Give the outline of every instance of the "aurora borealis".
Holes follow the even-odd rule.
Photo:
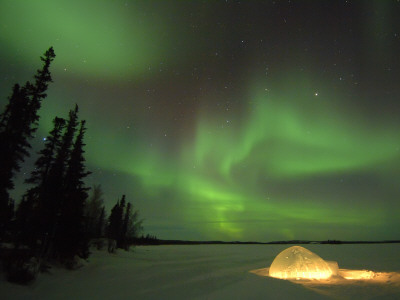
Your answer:
[[[40,65],[39,57],[49,46],[53,46],[57,56],[51,68],[54,81],[40,111],[41,121],[34,149],[39,150],[55,115],[65,116],[76,102],[80,108],[80,117],[87,120],[86,149],[87,168],[94,173],[87,180],[87,185],[102,184],[108,210],[123,193],[139,209],[144,221],[145,231],[164,239],[218,240],[247,240],[266,241],[296,239],[367,239],[372,240],[399,239],[400,187],[400,3],[396,1],[84,1],[22,1],[2,1],[0,12],[0,35],[1,103],[3,107],[14,83],[29,80]],[[33,169],[30,159],[24,166],[18,182]],[[18,185],[15,194],[17,198],[25,187]]]

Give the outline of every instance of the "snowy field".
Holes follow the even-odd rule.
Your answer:
[[[305,247],[327,260],[337,261],[340,268],[355,270],[371,270],[375,272],[387,272],[383,280],[354,280],[343,282],[327,282],[323,283],[298,281],[288,281],[255,274],[250,271],[269,267],[276,255],[292,245],[201,245],[179,246],[142,246],[128,252],[119,250],[117,254],[109,254],[103,251],[94,251],[85,267],[75,271],[52,268],[50,274],[41,274],[36,282],[26,287],[16,285],[0,280],[0,299],[7,299],[400,299],[400,255],[400,244],[372,244],[370,245],[305,245]]]

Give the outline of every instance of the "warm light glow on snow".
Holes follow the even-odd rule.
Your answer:
[[[353,280],[359,280],[372,279],[375,277],[375,273],[373,271],[363,270],[340,270],[340,276],[346,279]]]
[[[293,246],[279,253],[272,263],[269,272],[269,276],[284,279],[327,279],[334,273],[328,264],[320,257],[316,254],[300,246]]]
[[[392,283],[400,288],[400,273],[396,272],[377,272],[366,270],[339,269],[338,263],[334,261],[325,261],[316,254],[301,246],[294,246],[284,250],[278,254],[269,268],[258,269],[249,271],[259,276],[273,277],[281,279],[290,280],[305,285],[337,285],[356,284],[367,281],[371,283]]]
[[[319,280],[328,279],[332,276],[338,276],[341,278],[349,280],[369,280],[377,277],[375,272],[367,270],[355,270],[339,269],[337,262],[324,260],[316,254],[301,246],[294,246],[284,250],[278,254],[272,263],[269,269],[269,276],[282,279],[315,279]]]

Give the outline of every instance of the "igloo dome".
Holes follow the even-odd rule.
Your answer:
[[[334,272],[329,265],[329,264],[316,254],[301,246],[293,246],[284,250],[278,254],[272,263],[269,270],[269,276],[284,279],[325,279],[330,277]]]

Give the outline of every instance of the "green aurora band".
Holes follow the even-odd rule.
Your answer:
[[[134,4],[134,8],[129,10],[123,5],[117,5],[109,1],[86,2],[78,1],[39,1],[39,2],[27,1],[3,1],[0,14],[3,24],[11,24],[1,30],[0,40],[3,45],[9,45],[18,49],[30,48],[30,51],[24,54],[22,64],[37,60],[37,53],[43,53],[43,45],[53,45],[57,52],[57,59],[54,64],[55,68],[72,70],[75,76],[84,77],[93,76],[111,80],[119,80],[127,76],[144,76],[152,62],[163,58],[168,41],[167,36],[163,36],[158,28],[165,28],[164,24],[158,23],[157,18],[151,18],[139,13],[141,4]],[[14,16],[23,16],[23,20],[16,20]]]
[[[248,116],[243,123],[236,127],[220,127],[219,116],[199,116],[193,140],[183,144],[181,154],[171,159],[161,152],[141,150],[126,143],[104,148],[104,152],[92,149],[91,164],[113,171],[125,172],[140,179],[144,189],[154,196],[158,190],[168,189],[191,203],[184,215],[186,222],[206,222],[205,231],[219,232],[218,237],[242,238],[250,234],[246,229],[246,217],[263,222],[275,220],[274,229],[288,238],[295,238],[298,224],[326,225],[361,226],[379,225],[385,221],[386,215],[375,203],[354,209],[348,207],[347,202],[335,197],[352,197],[352,193],[331,195],[322,193],[311,198],[301,194],[286,197],[269,195],[268,187],[272,187],[278,182],[284,182],[289,186],[293,180],[313,181],[317,177],[343,178],[354,172],[368,172],[380,174],[382,166],[390,166],[398,157],[399,141],[397,132],[388,126],[379,125],[372,127],[362,123],[361,119],[356,121],[354,114],[346,117],[344,112],[335,111],[330,105],[317,101],[313,95],[297,100],[297,104],[293,105],[293,94],[275,98],[264,91],[254,96]],[[117,151],[120,158],[112,161],[106,159]],[[319,204],[318,197],[325,197],[330,200]],[[114,138],[111,133],[105,140]]]

